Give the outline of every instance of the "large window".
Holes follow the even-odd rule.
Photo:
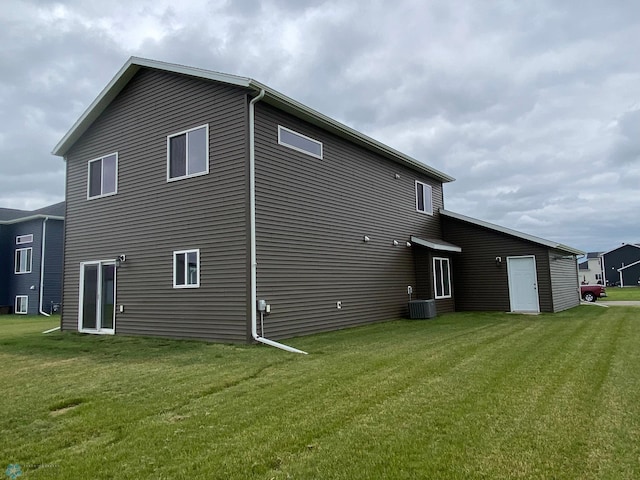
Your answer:
[[[293,131],[282,126],[278,126],[278,143],[285,146],[303,153],[322,159],[323,157],[323,144],[318,141],[301,134]]]
[[[441,258],[435,257],[433,260],[434,286],[435,294],[435,299],[446,298],[451,298],[451,292],[450,264],[448,258]]]
[[[93,198],[116,194],[117,192],[117,172],[118,154],[114,153],[104,157],[92,160],[88,164],[88,198]]]
[[[15,273],[20,274],[31,273],[32,269],[32,248],[31,247],[27,248],[16,249],[15,254]]]
[[[14,313],[17,314],[27,314],[28,312],[28,296],[16,296],[15,299]]]
[[[174,273],[173,277],[174,288],[195,288],[199,287],[200,279],[200,254],[198,249],[194,250],[175,251],[173,264],[174,268]]]
[[[417,181],[416,182],[416,210],[419,212],[428,214],[433,215],[432,188],[430,185]]]
[[[167,150],[168,162],[167,173],[169,181],[208,173],[209,167],[208,125],[204,125],[196,128],[171,135],[167,139]]]

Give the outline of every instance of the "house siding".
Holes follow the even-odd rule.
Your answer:
[[[463,252],[455,258],[453,272],[453,282],[455,290],[455,302],[456,310],[465,311],[511,311],[506,257],[535,255],[540,312],[553,312],[552,290],[549,269],[549,258],[548,249],[530,242],[451,218],[442,217],[444,239],[461,247]],[[496,257],[501,257],[502,262],[496,266]]]
[[[10,230],[10,249],[11,255],[10,262],[9,305],[15,307],[15,300],[16,296],[28,296],[28,315],[34,315],[38,314],[40,279],[41,246],[42,238],[42,220],[32,220],[13,224]],[[21,248],[32,248],[32,266],[30,273],[20,274],[15,274],[15,254],[16,250]],[[28,244],[15,245],[15,236],[33,234],[33,242]],[[30,289],[33,285],[34,289]]]
[[[52,307],[52,303],[61,303],[62,297],[62,278],[63,256],[63,242],[64,222],[60,220],[52,220],[47,220],[46,229],[44,271],[43,310],[46,313],[51,313]]]
[[[264,335],[270,338],[280,338],[336,329],[407,316],[407,285],[416,285],[413,251],[405,245],[411,235],[440,238],[440,218],[438,210],[443,204],[441,183],[353,144],[262,103],[256,104],[256,206],[258,297],[266,299],[271,306],[271,314],[264,321]],[[278,124],[324,143],[322,160],[278,144]],[[415,210],[415,180],[427,183],[433,187],[434,216],[428,216]],[[362,241],[365,235],[371,238],[369,242]],[[336,307],[337,302],[342,302],[342,309]],[[393,246],[393,239],[400,245]]]
[[[607,253],[603,254],[604,271],[607,284],[612,285],[620,282],[620,273],[618,269],[626,265],[630,265],[640,259],[640,247],[628,244]]]
[[[10,225],[0,225],[0,254],[2,257],[0,260],[0,306],[5,306],[12,305],[12,301],[10,299],[10,294],[9,290],[10,286],[10,276],[13,272],[13,250],[10,238]]]
[[[115,333],[238,342],[246,340],[246,205],[245,198],[247,143],[247,97],[243,90],[183,76],[141,69],[67,153],[67,215],[65,225],[65,247],[62,330],[76,330],[78,326],[80,262],[113,259],[122,254],[126,254],[126,261],[116,272],[116,303],[124,306],[124,312],[116,314]],[[167,136],[205,124],[209,125],[209,174],[167,183]],[[87,200],[87,161],[118,151],[118,176],[117,195]],[[200,249],[200,289],[173,289],[173,250]]]
[[[624,269],[620,273],[622,282],[621,286],[627,287],[634,286],[640,286],[640,264],[637,264]]]
[[[566,258],[567,254],[556,250],[551,250],[549,253],[549,265],[552,289],[553,307],[553,311],[557,312],[571,308],[580,304],[580,298],[578,278],[576,269],[577,265],[574,257]]]

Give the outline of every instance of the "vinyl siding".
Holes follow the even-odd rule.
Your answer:
[[[625,245],[603,255],[604,261],[604,269],[606,281],[607,283],[612,285],[620,281],[620,273],[618,269],[626,265],[629,265],[639,260],[640,260],[640,248],[632,245]]]
[[[579,286],[577,272],[577,263],[575,257],[568,258],[564,258],[567,254],[559,251],[551,250],[549,253],[549,264],[552,288],[553,306],[553,311],[557,312],[571,308],[580,304],[580,299]]]
[[[455,258],[453,269],[453,280],[455,291],[455,305],[457,311],[511,311],[506,258],[510,256],[518,256],[535,255],[539,303],[541,312],[553,312],[553,306],[548,249],[530,242],[454,219],[444,217],[442,221],[445,240],[461,247],[463,252]],[[502,257],[502,264],[496,265],[495,257]]]
[[[32,220],[30,221],[22,222],[11,225],[10,234],[10,253],[9,294],[9,306],[15,307],[15,296],[24,295],[28,296],[28,315],[36,315],[38,312],[40,280],[41,241],[42,237],[42,220]],[[32,264],[31,273],[19,274],[15,274],[15,251],[20,248],[32,248]],[[28,244],[15,245],[15,236],[33,234],[33,242]],[[30,289],[33,285],[34,289]]]
[[[407,285],[416,285],[413,252],[405,245],[411,235],[423,237],[441,237],[438,208],[442,207],[442,187],[441,183],[361,148],[259,102],[256,106],[256,198],[258,299],[263,298],[271,304],[272,312],[265,320],[265,337],[279,338],[330,330],[407,316]],[[322,160],[277,144],[278,124],[324,143]],[[415,183],[417,179],[433,187],[434,217],[415,211]],[[362,240],[365,235],[371,239],[367,244]],[[343,309],[335,308],[340,300]],[[395,239],[400,245],[392,246]]]
[[[237,342],[246,340],[246,209],[245,198],[247,145],[246,94],[238,89],[188,77],[142,69],[70,150],[67,157],[67,205],[63,311],[63,330],[76,330],[78,325],[79,279],[81,261],[112,259],[125,253],[127,260],[117,271],[117,304],[124,305],[124,313],[116,315],[116,334],[149,335]],[[209,123],[209,174],[167,183],[167,135]],[[118,151],[118,194],[87,201],[87,161]],[[201,287],[196,289],[173,289],[173,250],[200,249]]]
[[[43,312],[50,313],[52,303],[60,303],[62,299],[62,279],[64,222],[60,220],[53,220],[49,219],[46,225],[45,261],[44,270]]]
[[[0,225],[0,298],[0,306],[12,305],[9,289],[10,287],[10,276],[13,271],[13,251],[12,244],[10,239],[11,235],[11,226],[7,225]]]
[[[640,264],[638,264],[627,268],[621,272],[617,272],[622,274],[622,286],[628,287],[639,286],[640,284]]]

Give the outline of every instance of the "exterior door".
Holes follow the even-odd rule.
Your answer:
[[[85,332],[90,333],[113,334],[115,329],[115,286],[116,274],[115,261],[99,261],[81,263],[79,330]]]
[[[518,312],[539,312],[539,303],[535,256],[524,256],[522,257],[507,257],[508,280],[511,311]]]

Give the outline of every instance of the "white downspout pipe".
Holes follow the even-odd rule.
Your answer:
[[[43,305],[44,272],[45,262],[45,254],[46,232],[46,225],[49,217],[45,217],[43,222],[42,233],[41,249],[40,268],[40,276],[39,299],[39,313],[49,318],[50,314],[43,312]]]
[[[255,104],[263,98],[266,92],[262,88],[259,95],[253,98],[249,105],[249,161],[250,213],[250,251],[251,271],[250,275],[251,305],[251,333],[253,338],[258,342],[288,351],[294,353],[307,354],[307,352],[267,339],[258,335],[257,330],[257,269],[256,246],[256,212],[255,189]]]

